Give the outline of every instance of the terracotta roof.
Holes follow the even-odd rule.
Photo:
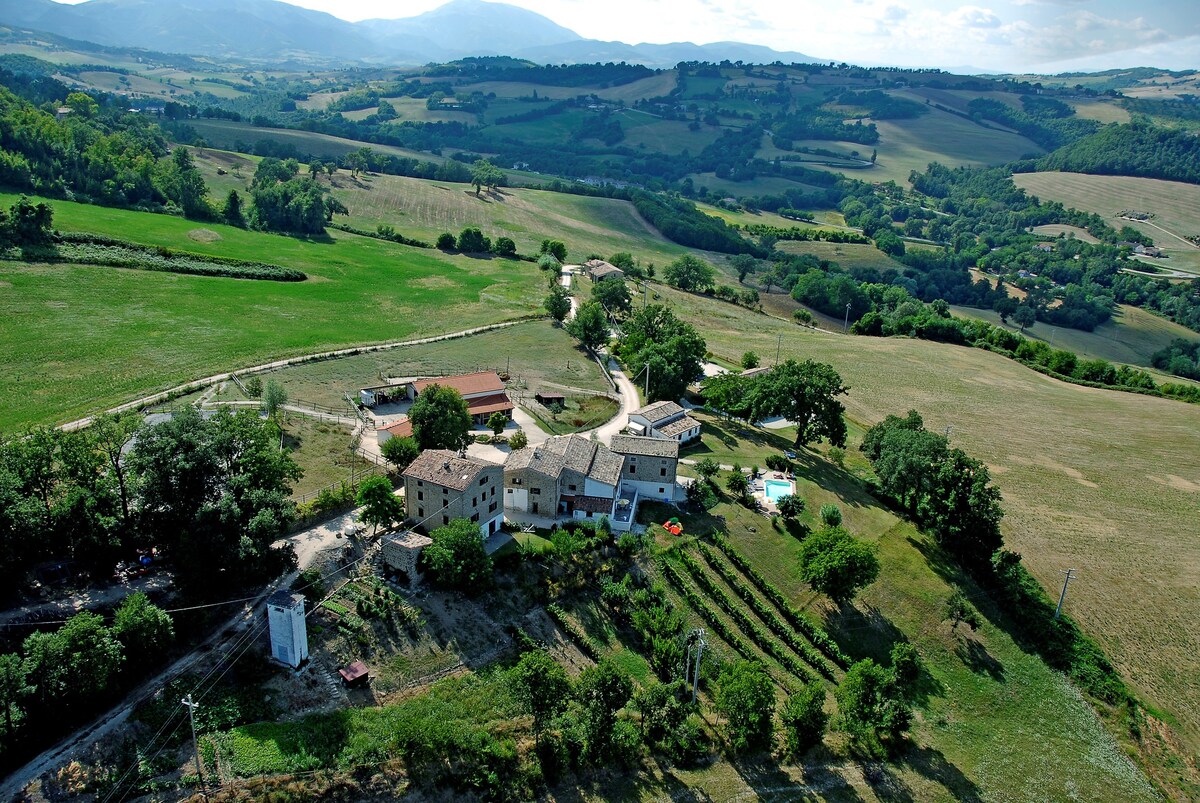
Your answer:
[[[467,399],[469,414],[476,415],[511,410],[515,407],[504,392],[497,394]]]
[[[652,424],[672,417],[683,413],[684,411],[680,405],[672,401],[660,401],[641,408],[632,412],[630,415],[635,415],[643,417]]]
[[[611,513],[614,500],[601,497],[587,496],[576,496],[574,503],[575,509],[585,512],[598,513]]]
[[[694,428],[699,428],[701,423],[686,415],[679,419],[668,423],[660,427],[656,427],[655,431],[660,433],[667,438],[673,438]]]
[[[679,452],[679,445],[677,441],[657,438],[621,435],[615,435],[612,439],[611,448],[614,452],[624,455],[650,456],[677,459]]]
[[[763,366],[745,370],[741,372],[739,376],[746,378],[752,378],[766,373],[772,370],[772,367]]]
[[[413,382],[413,387],[418,394],[430,386],[436,384],[440,386],[453,388],[465,397],[471,395],[492,394],[503,393],[504,385],[495,371],[483,371],[470,374],[420,380]]]
[[[613,276],[624,276],[624,271],[612,265],[606,265],[595,268],[591,270],[591,275],[593,279],[601,279]]]
[[[345,682],[352,682],[368,675],[369,673],[367,666],[362,661],[356,661],[343,668],[339,669],[339,673]]]
[[[386,431],[393,437],[412,437],[413,431],[411,420],[407,418],[402,419],[385,426],[379,427],[376,431]]]
[[[466,490],[481,471],[498,465],[466,457],[460,457],[457,453],[446,450],[429,450],[423,451],[404,472],[403,477],[431,482],[437,485],[460,491]]]

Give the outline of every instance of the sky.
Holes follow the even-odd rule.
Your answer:
[[[977,0],[976,4],[942,0],[603,0],[510,0],[510,4],[533,10],[587,38],[639,43],[738,41],[863,65],[929,66],[1011,72],[1052,72],[1150,66],[1172,69],[1200,69],[1200,0]],[[350,21],[414,16],[442,5],[445,0],[287,0],[296,5],[326,12]]]

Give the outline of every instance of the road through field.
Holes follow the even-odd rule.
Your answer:
[[[321,359],[325,359],[450,340],[513,326],[531,319],[522,318],[431,337],[326,351],[294,357],[214,375],[177,386],[168,390],[121,404],[106,411],[111,414],[139,409],[166,401],[178,395],[196,391],[220,382],[228,381],[236,374],[243,376]],[[60,429],[70,431],[86,428],[94,421],[94,415],[60,425]]]

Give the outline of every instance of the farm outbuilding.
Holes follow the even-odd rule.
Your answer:
[[[298,668],[309,656],[303,596],[286,589],[279,589],[270,595],[267,600],[268,619],[272,658],[292,668]]]
[[[546,392],[539,392],[535,394],[535,400],[544,406],[548,407],[554,405],[562,406],[565,405],[566,399],[565,395],[560,393]]]

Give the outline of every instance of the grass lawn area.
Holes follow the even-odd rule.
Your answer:
[[[556,435],[569,434],[583,430],[591,429],[613,418],[619,410],[619,402],[604,396],[568,396],[562,413],[552,413],[533,402],[525,404],[526,408],[536,410],[536,416],[543,429]]]
[[[796,556],[800,542],[743,508],[723,501],[705,517],[684,516],[685,532],[703,536],[714,523],[758,569],[797,606],[819,616],[852,659],[871,657],[886,664],[892,643],[909,640],[918,650],[928,672],[918,695],[912,747],[884,769],[892,789],[906,790],[903,799],[928,800],[997,799],[1096,799],[1155,800],[1154,791],[1072,687],[1037,658],[1024,652],[1001,628],[988,621],[976,632],[941,621],[944,602],[958,586],[991,618],[997,617],[980,591],[941,559],[936,546],[865,493],[853,476],[811,452],[802,452],[798,474],[810,508],[832,500],[846,512],[846,526],[857,535],[878,545],[883,573],[852,605],[839,610],[796,579]],[[1053,718],[1039,714],[1049,706],[1056,712]]]
[[[191,276],[90,266],[0,263],[0,309],[9,322],[0,332],[0,360],[7,368],[0,380],[0,430],[10,431],[29,424],[60,422],[202,376],[320,349],[449,332],[541,311],[545,280],[531,264],[499,259],[474,259],[334,232],[325,240],[307,240],[246,231],[222,225],[51,200],[58,229],[101,233],[152,245],[279,264],[306,271],[308,281],[288,283]],[[0,204],[11,205],[16,196],[2,195]]]
[[[598,365],[585,354],[565,331],[547,321],[533,321],[469,337],[297,365],[268,372],[263,376],[281,382],[291,398],[348,410],[345,394],[355,395],[359,388],[381,384],[381,377],[443,376],[489,369],[510,372],[515,392],[531,395],[544,387],[565,386],[606,393],[610,388]]]
[[[294,484],[292,497],[298,499],[344,480],[349,480],[352,471],[361,472],[373,465],[351,450],[351,428],[330,422],[321,421],[291,412],[287,412],[281,423],[284,447],[289,450],[293,459],[304,472],[303,477]]]
[[[819,241],[781,241],[776,245],[779,249],[788,253],[801,254],[813,254],[819,258],[836,262],[844,268],[873,268],[881,271],[891,269],[903,272],[904,266],[870,244],[839,243]]]
[[[1096,638],[1139,694],[1178,723],[1188,746],[1200,745],[1200,698],[1191,679],[1200,673],[1200,635],[1189,623],[1200,617],[1199,564],[1194,553],[1195,524],[1200,497],[1200,406],[1059,382],[986,351],[902,338],[876,339],[816,332],[764,315],[754,316],[727,304],[657,286],[657,290],[678,314],[702,328],[710,349],[719,357],[736,361],[747,349],[771,355],[781,334],[783,357],[830,362],[851,389],[844,401],[851,416],[865,425],[916,408],[932,432],[951,427],[951,441],[988,465],[1004,497],[1004,536],[1009,548],[1021,552],[1034,575],[1055,594],[1061,583],[1060,568],[1087,566],[1089,581],[1072,585],[1069,607],[1087,632]],[[1154,583],[1155,594],[1145,594],[1146,583]]]

